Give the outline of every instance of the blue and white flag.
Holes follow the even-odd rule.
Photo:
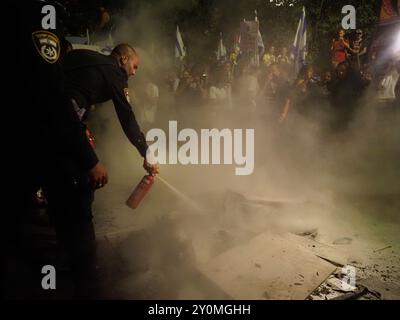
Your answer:
[[[240,34],[235,37],[234,51],[236,51],[240,53],[241,51],[241,36]]]
[[[176,35],[175,53],[175,57],[182,60],[186,55],[186,49],[183,42],[181,34],[179,30],[179,26],[177,26]]]
[[[262,56],[264,54],[265,48],[261,33],[260,34],[260,30],[258,30],[257,41],[257,46],[259,51],[259,55]]]
[[[265,51],[265,48],[262,36],[258,25],[257,42],[257,47],[258,51],[256,53],[257,65],[259,65],[260,61],[260,57],[262,57]],[[255,10],[255,19],[254,21],[258,22],[257,10]]]
[[[227,58],[227,51],[225,45],[223,44],[222,33],[221,33],[219,42],[218,46],[217,55],[217,59],[218,61],[223,60]]]
[[[300,69],[304,66],[306,62],[307,50],[307,29],[306,14],[305,7],[303,7],[302,15],[299,22],[297,30],[292,49],[291,57],[294,61],[295,72],[297,76]]]

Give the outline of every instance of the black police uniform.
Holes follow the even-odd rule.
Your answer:
[[[6,170],[10,170],[14,176],[9,181],[8,188],[12,191],[9,200],[14,209],[3,216],[6,228],[2,234],[6,250],[1,252],[7,256],[13,255],[19,248],[18,238],[20,218],[25,213],[38,186],[42,186],[48,202],[51,219],[55,226],[59,245],[66,250],[71,259],[73,274],[80,295],[89,297],[95,284],[95,241],[91,210],[92,192],[87,173],[89,169],[96,165],[98,160],[86,137],[85,131],[74,109],[70,99],[64,90],[64,76],[61,63],[63,56],[61,25],[57,19],[56,29],[43,30],[42,20],[44,16],[41,9],[49,3],[42,1],[6,1],[2,8],[7,12],[3,20],[9,27],[2,39],[9,49],[9,62],[4,64],[3,70],[7,76],[7,81],[3,82],[3,98],[9,98],[7,110],[10,114],[4,117],[14,127],[8,137],[11,142],[7,153],[9,160]]]
[[[144,136],[137,122],[129,101],[128,88],[128,75],[118,64],[117,60],[113,55],[107,56],[94,51],[86,50],[73,50],[67,54],[63,62],[66,78],[66,90],[69,96],[76,102],[79,107],[88,109],[92,105],[112,100],[118,117],[124,132],[130,141],[138,150],[144,158],[148,147]]]

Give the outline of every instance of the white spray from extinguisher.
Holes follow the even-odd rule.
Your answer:
[[[158,175],[157,178],[161,181],[175,194],[180,198],[189,206],[194,210],[200,213],[204,212],[204,211],[196,202],[191,199],[186,195],[173,186],[164,179]]]

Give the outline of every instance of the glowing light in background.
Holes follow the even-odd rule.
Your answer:
[[[400,54],[400,30],[399,30],[395,39],[394,50],[394,54]]]

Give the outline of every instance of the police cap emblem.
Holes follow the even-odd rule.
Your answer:
[[[35,46],[37,50],[43,59],[47,62],[51,64],[57,62],[59,58],[60,54],[60,42],[57,36],[51,32],[45,31],[37,31],[32,33],[32,38]]]

